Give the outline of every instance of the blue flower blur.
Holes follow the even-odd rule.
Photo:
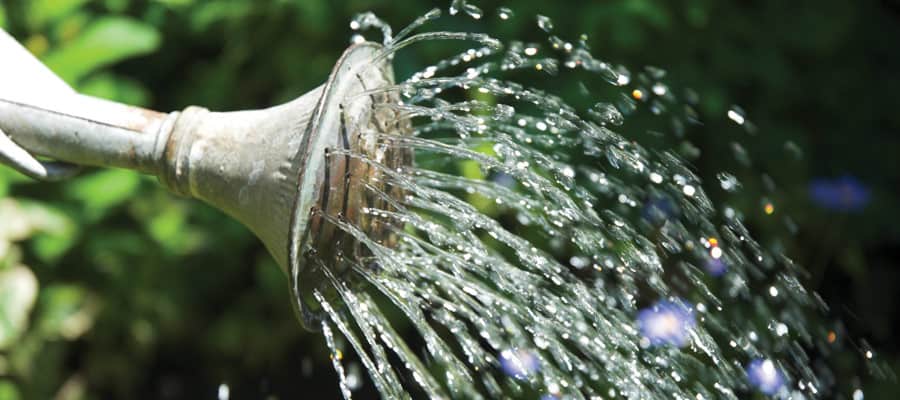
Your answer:
[[[846,175],[836,179],[817,179],[812,181],[809,186],[809,194],[812,201],[821,207],[830,210],[842,212],[854,212],[862,210],[870,201],[871,195],[869,188],[852,176]]]
[[[637,322],[641,335],[648,340],[650,345],[654,346],[669,345],[681,347],[687,344],[690,338],[691,329],[696,325],[691,304],[681,300],[672,301],[662,300],[650,307],[643,309],[638,313]]]
[[[781,371],[776,366],[774,362],[768,359],[754,359],[747,367],[747,375],[749,383],[762,393],[769,395],[773,395],[779,392],[785,384],[785,378]]]
[[[641,215],[644,220],[654,225],[660,225],[673,218],[677,218],[678,209],[671,199],[664,197],[653,197],[645,202],[641,211]]]
[[[524,380],[530,375],[540,371],[540,361],[534,353],[525,349],[509,349],[501,352],[500,357],[500,361],[503,372],[507,375],[517,379]]]
[[[705,264],[705,269],[711,276],[718,277],[724,274],[727,270],[727,265],[721,259],[715,258],[710,257]]]

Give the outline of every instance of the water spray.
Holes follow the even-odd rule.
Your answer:
[[[357,43],[345,51],[324,84],[290,102],[267,109],[217,113],[195,105],[178,112],[164,113],[77,94],[5,32],[0,33],[0,151],[0,162],[39,180],[59,180],[74,176],[82,166],[125,168],[156,176],[167,189],[179,195],[199,199],[227,213],[255,233],[290,279],[294,294],[300,296],[300,285],[315,285],[305,258],[309,251],[324,259],[364,251],[351,241],[341,241],[341,234],[323,220],[325,216],[343,219],[365,228],[371,237],[381,237],[385,228],[365,220],[359,210],[364,206],[376,206],[385,200],[365,196],[361,185],[378,185],[380,172],[355,159],[334,153],[337,149],[364,154],[394,167],[411,163],[410,153],[378,145],[376,136],[381,133],[399,134],[406,130],[389,109],[376,107],[380,103],[392,101],[393,93],[365,94],[393,83],[393,72],[389,62],[376,60],[381,46],[373,43]]]
[[[511,398],[744,398],[754,393],[813,398],[829,397],[833,376],[810,368],[809,349],[827,355],[837,335],[818,319],[824,306],[801,286],[799,265],[755,241],[735,208],[712,204],[693,169],[670,148],[646,148],[634,138],[615,132],[627,116],[645,108],[670,120],[678,138],[697,117],[690,100],[682,101],[663,80],[664,70],[631,71],[594,58],[584,39],[572,44],[551,34],[548,46],[496,39],[480,32],[411,32],[442,14],[436,8],[397,33],[372,13],[361,14],[350,23],[351,30],[380,29],[385,46],[368,43],[356,35],[325,84],[289,103],[264,110],[217,113],[197,106],[166,114],[78,95],[4,33],[0,34],[0,161],[36,179],[63,179],[77,173],[79,166],[123,167],[154,175],[173,193],[203,200],[242,222],[258,236],[288,276],[305,324],[321,329],[346,399],[353,390],[344,368],[344,350],[350,348],[384,398]],[[412,44],[438,40],[464,42],[468,48],[395,84],[390,62],[392,53]],[[595,105],[585,111],[533,83],[568,72],[588,74],[617,91],[617,100],[584,93]],[[455,0],[449,14],[483,19],[480,8]],[[550,34],[551,20],[538,16],[537,27]],[[392,318],[405,319],[410,329],[400,334]],[[500,20],[512,18],[509,9],[501,9]]]

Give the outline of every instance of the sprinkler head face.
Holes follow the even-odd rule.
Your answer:
[[[337,64],[324,88],[324,92],[303,137],[306,142],[299,187],[290,235],[289,272],[293,292],[298,299],[300,315],[308,327],[313,327],[317,308],[311,297],[312,289],[327,292],[325,269],[342,280],[349,280],[349,274],[344,274],[354,265],[367,266],[371,253],[361,239],[385,246],[393,245],[392,227],[382,220],[372,218],[366,209],[392,210],[391,201],[404,195],[402,190],[390,184],[384,169],[395,171],[412,164],[413,156],[410,150],[393,147],[378,136],[410,134],[411,128],[409,121],[402,121],[387,104],[397,104],[400,98],[395,91],[377,91],[393,83],[393,71],[388,62],[367,60],[358,64],[353,51],[348,51]],[[350,226],[349,232],[337,224]]]

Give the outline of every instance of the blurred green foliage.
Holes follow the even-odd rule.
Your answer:
[[[0,399],[163,398],[211,398],[221,382],[229,383],[234,398],[338,397],[337,385],[320,337],[300,330],[289,305],[286,280],[258,242],[242,227],[214,209],[164,193],[153,180],[125,171],[93,171],[64,184],[33,183],[4,168],[0,170],[0,294]],[[747,217],[762,233],[782,228],[760,210],[763,195],[775,203],[778,216],[791,213],[801,230],[786,242],[787,252],[812,270],[810,281],[835,307],[835,316],[847,319],[850,334],[870,337],[885,359],[896,364],[898,348],[892,335],[900,307],[896,298],[900,234],[896,158],[900,145],[900,119],[892,94],[900,92],[899,68],[900,4],[891,0],[854,2],[758,0],[753,2],[608,0],[549,2],[539,1],[475,2],[489,12],[502,4],[514,8],[516,19],[486,22],[492,32],[529,41],[543,41],[532,20],[537,12],[555,19],[558,35],[571,38],[587,32],[597,57],[630,66],[655,65],[667,68],[670,79],[699,92],[701,113],[714,117],[690,138],[700,153],[691,161],[710,183],[716,172],[735,166],[722,116],[731,104],[741,104],[758,129],[744,141],[758,171],[768,171],[780,186],[766,191],[757,176],[741,176],[749,194],[734,200],[740,208],[761,211]],[[197,103],[213,109],[257,108],[290,99],[320,84],[349,40],[348,22],[355,13],[372,10],[398,28],[436,5],[424,0],[0,0],[0,24],[77,90],[99,97],[169,111]],[[861,214],[838,216],[810,205],[805,184],[811,177],[853,173],[873,188],[875,201]],[[395,64],[402,77],[442,55],[439,48],[420,48],[400,55]],[[892,382],[875,381],[867,394],[890,393]],[[859,367],[853,353],[839,357],[847,371]],[[803,150],[798,160],[785,154],[788,140]],[[453,29],[471,29],[462,18]]]

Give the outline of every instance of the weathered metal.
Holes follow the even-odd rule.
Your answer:
[[[407,130],[379,103],[397,101],[395,94],[371,94],[367,91],[393,84],[393,72],[388,61],[379,61],[380,45],[367,42],[350,47],[337,63],[326,83],[286,104],[262,110],[215,112],[194,105],[180,112],[162,113],[76,94],[10,37],[0,30],[0,132],[0,161],[36,178],[59,178],[72,173],[74,165],[127,168],[154,175],[173,193],[200,199],[218,208],[245,224],[260,238],[277,262],[289,275],[294,293],[322,278],[307,276],[306,258],[311,250],[321,255],[337,255],[360,248],[326,221],[327,217],[344,219],[374,233],[387,230],[366,221],[359,209],[383,201],[366,194],[365,185],[370,184],[395,197],[400,194],[383,183],[382,173],[361,159],[338,153],[348,151],[378,160],[392,168],[411,163],[411,156],[377,143],[377,133]],[[39,162],[31,154],[51,158],[55,163]]]

